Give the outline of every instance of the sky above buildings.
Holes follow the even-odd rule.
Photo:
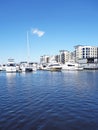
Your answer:
[[[98,1],[96,0],[0,0],[0,63],[3,62],[7,62],[8,58],[14,58],[16,62],[23,61],[27,60],[27,30],[28,32],[28,36],[30,48],[30,60],[39,62],[40,56],[44,55],[54,55],[59,54],[59,50],[65,50],[74,51],[74,46],[77,45],[85,45],[98,46]]]

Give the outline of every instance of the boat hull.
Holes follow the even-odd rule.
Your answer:
[[[6,72],[11,73],[15,73],[16,71],[16,67],[6,67]]]

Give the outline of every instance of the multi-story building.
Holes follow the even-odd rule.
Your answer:
[[[60,61],[60,55],[55,55],[55,61],[59,63]]]
[[[49,56],[45,55],[44,55],[40,57],[40,62],[41,64],[48,63],[49,63]]]
[[[55,61],[59,62],[59,55],[53,56],[44,55],[40,57],[40,63],[42,64],[46,64],[50,62]]]
[[[97,52],[98,48],[94,46],[88,46],[78,45],[76,46],[75,47],[75,54],[76,62],[77,62],[82,59],[94,58],[95,60],[98,56],[98,50]]]
[[[76,62],[75,61],[75,52],[76,51],[70,53],[70,61]]]
[[[71,54],[69,51],[65,50],[60,50],[60,63],[63,64],[64,64],[70,60]]]

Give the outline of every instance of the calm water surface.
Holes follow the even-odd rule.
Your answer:
[[[29,73],[23,73],[9,74],[11,73],[6,74],[5,72],[0,72],[0,130],[98,130],[98,71],[92,71],[70,72],[57,72],[37,71],[39,72]]]

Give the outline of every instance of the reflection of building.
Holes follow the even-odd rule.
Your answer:
[[[93,46],[88,46],[78,45],[76,46],[75,47],[75,52],[76,62],[80,61],[78,60],[83,60],[84,59],[85,60],[86,58],[86,62],[88,58],[88,61],[92,61],[93,63],[93,57],[95,60],[98,56],[98,48]],[[92,58],[92,59],[91,60],[91,58]]]

